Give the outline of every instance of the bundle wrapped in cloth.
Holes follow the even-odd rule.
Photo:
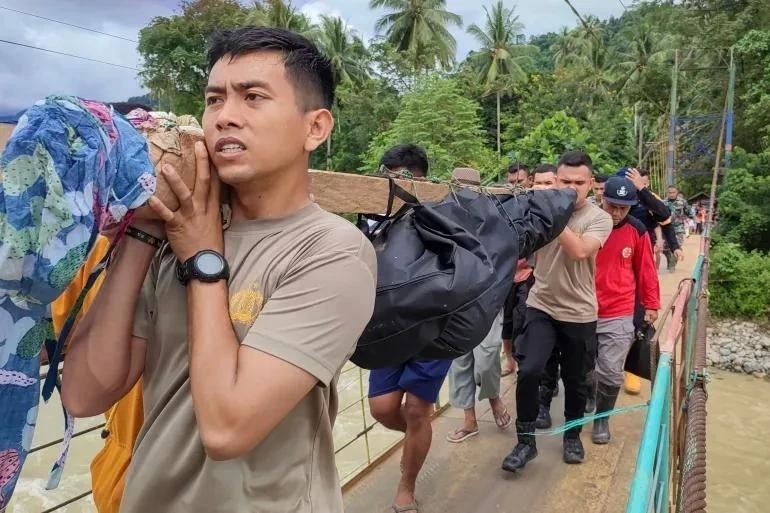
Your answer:
[[[107,105],[74,97],[52,96],[35,104],[21,117],[0,158],[0,412],[0,512],[7,506],[30,448],[35,426],[40,392],[40,352],[45,344],[52,370],[43,387],[43,396],[47,401],[57,383],[57,363],[81,301],[77,302],[57,342],[54,338],[50,305],[69,285],[88,256],[100,232],[121,232],[136,211],[151,215],[148,208],[140,209],[155,192],[172,209],[179,208],[161,174],[156,182],[156,170],[165,164],[172,164],[192,190],[195,182],[194,143],[203,138],[202,130],[193,117],[134,111],[124,118]],[[56,488],[61,475],[74,425],[73,419],[66,415],[63,449],[53,467],[47,488]]]
[[[172,113],[160,112],[148,112],[141,109],[135,109],[125,116],[146,138],[149,146],[151,159],[155,167],[157,180],[155,195],[165,203],[172,211],[177,209],[179,205],[177,200],[160,172],[162,166],[168,164],[173,166],[191,191],[195,188],[196,167],[194,148],[195,143],[203,140],[203,132],[198,122],[193,116],[187,115],[176,116]],[[148,209],[142,209],[136,216],[147,217],[155,215]]]

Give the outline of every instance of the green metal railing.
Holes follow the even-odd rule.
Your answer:
[[[636,468],[625,513],[688,513],[705,512],[705,379],[706,327],[708,316],[707,288],[709,239],[705,235],[702,239],[701,250],[690,279],[684,280],[670,306],[670,315],[663,340],[654,340],[659,354],[653,379],[653,388],[638,454]]]

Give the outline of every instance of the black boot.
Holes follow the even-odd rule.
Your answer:
[[[597,402],[596,413],[598,414],[610,411],[614,408],[619,393],[620,387],[607,385],[599,382],[597,390]],[[609,443],[611,436],[609,428],[609,417],[594,419],[593,429],[591,439],[594,444],[605,444]]]
[[[591,371],[588,376],[586,385],[588,394],[585,407],[584,409],[585,413],[592,413],[596,408],[597,383],[595,373],[595,371]]]
[[[583,462],[585,454],[583,446],[578,432],[565,432],[563,440],[563,461],[568,464],[579,464]]]
[[[515,472],[522,469],[526,464],[538,455],[535,439],[534,432],[536,427],[534,422],[520,422],[517,420],[516,424],[518,443],[502,462],[502,469],[511,472]]]
[[[539,391],[539,409],[536,421],[536,425],[537,429],[549,429],[552,425],[552,421],[550,413],[550,406],[553,393],[551,389],[541,385]]]

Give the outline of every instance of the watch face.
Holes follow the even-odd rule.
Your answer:
[[[198,255],[195,262],[196,267],[202,274],[212,276],[220,273],[223,269],[223,262],[220,256],[215,253],[206,252]]]

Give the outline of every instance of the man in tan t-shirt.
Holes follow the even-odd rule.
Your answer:
[[[343,504],[334,459],[332,428],[337,409],[336,381],[373,311],[377,263],[372,246],[352,224],[319,208],[309,200],[308,155],[327,138],[332,128],[333,79],[331,65],[306,38],[282,29],[250,27],[215,34],[209,52],[209,76],[203,118],[205,141],[196,147],[197,171],[195,190],[190,192],[174,169],[162,170],[181,206],[174,212],[154,197],[149,208],[164,222],[135,220],[120,243],[97,300],[74,334],[63,379],[63,401],[75,416],[90,416],[108,409],[143,376],[145,423],[137,439],[121,505],[122,513],[342,512]],[[230,186],[231,223],[222,229],[219,180]]]
[[[565,386],[565,419],[569,421],[583,417],[586,400],[585,375],[593,368],[596,352],[597,302],[595,292],[595,268],[596,254],[612,231],[613,223],[610,215],[585,200],[592,183],[592,161],[588,155],[576,151],[563,154],[557,167],[557,188],[573,188],[577,193],[575,210],[566,227],[559,237],[537,252],[537,263],[535,267],[535,281],[528,298],[524,330],[517,348],[519,367],[516,390],[518,443],[503,461],[502,468],[509,471],[518,471],[538,455],[534,435],[538,410],[538,390],[541,376],[554,347],[559,348],[561,376]],[[581,428],[573,428],[564,434],[563,458],[566,463],[581,463],[585,455],[579,436]]]

